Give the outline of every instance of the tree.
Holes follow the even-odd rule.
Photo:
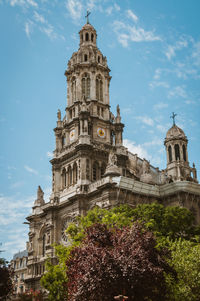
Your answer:
[[[66,264],[68,281],[67,286],[70,300],[76,301],[89,300],[94,300],[98,301],[103,300],[113,300],[114,296],[118,295],[123,293],[130,298],[127,300],[165,300],[166,294],[166,286],[164,273],[170,273],[172,278],[175,278],[175,272],[165,260],[163,257],[167,255],[166,250],[160,250],[156,249],[156,241],[152,232],[142,229],[142,225],[135,224],[131,227],[125,227],[121,229],[117,228],[110,229],[104,224],[95,224],[86,229],[86,236],[82,244],[71,251],[71,255]]]
[[[5,301],[9,294],[11,294],[13,290],[13,285],[12,281],[13,271],[7,264],[6,260],[2,258],[0,258],[0,299]]]
[[[170,248],[171,252],[171,259],[169,259],[169,264],[173,266],[177,273],[177,282],[174,282],[170,275],[167,275],[167,279],[169,291],[170,292],[169,297],[170,300],[179,301],[179,300],[184,301],[194,301],[199,300],[200,292],[200,244],[185,240],[181,239],[171,242]]]

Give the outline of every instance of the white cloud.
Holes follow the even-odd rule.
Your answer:
[[[138,116],[134,118],[136,118],[136,119],[147,125],[152,126],[154,125],[154,122],[152,118],[145,116]]]
[[[38,172],[32,168],[26,165],[23,167],[29,172],[36,175],[38,174]]]
[[[123,47],[127,47],[129,42],[149,42],[161,40],[160,37],[155,35],[153,31],[146,31],[142,28],[134,25],[135,26],[131,26],[120,21],[114,21],[113,26],[114,31],[117,35],[118,40],[120,44],[122,44]]]
[[[194,44],[194,48],[192,53],[192,57],[194,61],[194,65],[199,66],[200,66],[200,41]]]
[[[153,88],[151,89],[158,87],[169,88],[169,84],[167,82],[163,81],[154,81],[149,84],[150,88]]]
[[[180,50],[187,47],[188,45],[188,40],[187,42],[186,38],[181,38],[180,40],[175,43],[175,45],[168,45],[167,50],[165,52],[166,58],[167,56],[168,60],[170,60],[174,57],[176,56],[176,51],[179,50]]]
[[[128,148],[128,150],[134,154],[137,154],[140,158],[144,158],[149,159],[150,157],[150,156],[142,145],[136,145],[135,142],[127,139],[124,139],[123,142],[124,146]]]
[[[166,103],[161,102],[159,103],[154,105],[153,108],[156,110],[160,110],[168,107],[168,104]]]
[[[83,8],[82,3],[80,0],[67,0],[66,4],[66,8],[67,8],[69,13],[70,13],[71,18],[75,21],[79,20],[81,17]]]
[[[184,87],[180,86],[176,86],[175,88],[170,91],[169,90],[168,97],[171,98],[177,98],[181,97],[182,98],[187,98],[187,94]]]
[[[132,10],[128,9],[127,12],[127,16],[132,19],[136,24],[138,20],[138,17],[134,14]]]
[[[47,26],[40,27],[41,32],[45,33],[48,37],[52,40],[56,39],[58,37],[54,30],[54,27],[50,24],[45,25]]]
[[[25,32],[28,38],[30,38],[31,33],[33,32],[33,28],[34,24],[31,20],[28,20],[25,24]]]
[[[38,6],[37,2],[33,0],[9,0],[10,5],[12,6],[16,6],[16,5],[24,7],[28,7],[29,6],[37,8]]]
[[[160,146],[163,144],[163,140],[157,137],[148,142],[143,143],[144,148],[145,147]]]
[[[39,22],[40,23],[46,23],[46,21],[43,15],[39,14],[38,12],[34,11],[34,17],[35,21]]]
[[[185,104],[192,105],[190,104],[195,104],[196,102],[192,100],[189,99],[185,101]]]
[[[162,133],[166,133],[168,128],[165,126],[161,125],[157,125],[156,128]]]

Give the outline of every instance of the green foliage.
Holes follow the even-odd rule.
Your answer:
[[[0,300],[6,300],[8,296],[12,293],[13,289],[13,284],[12,280],[13,274],[13,269],[12,269],[6,264],[8,263],[4,258],[0,258]]]
[[[157,239],[157,246],[161,250],[163,246],[171,248],[173,242],[180,238],[195,241],[195,235],[199,235],[200,233],[199,227],[194,226],[194,218],[191,212],[185,208],[177,207],[165,207],[161,204],[155,203],[150,204],[143,204],[139,205],[135,208],[132,208],[127,205],[122,205],[109,210],[101,209],[97,207],[89,211],[86,216],[77,217],[74,223],[71,223],[68,227],[66,231],[71,244],[67,247],[61,246],[55,246],[56,253],[58,260],[58,264],[54,265],[47,261],[46,269],[47,271],[41,280],[42,286],[49,291],[49,300],[67,300],[67,284],[68,280],[66,274],[66,261],[71,258],[72,250],[80,246],[86,237],[87,229],[95,224],[105,224],[109,229],[116,228],[122,229],[127,226],[130,226],[137,221],[141,224],[143,228],[153,232]],[[177,287],[180,283],[173,286],[169,276],[167,280],[171,291],[175,290],[178,291]],[[176,270],[176,265],[173,263],[174,257],[170,263]],[[175,299],[179,301],[183,299]],[[172,250],[173,255],[175,251]],[[188,299],[189,301],[194,299]]]
[[[41,285],[48,291],[48,300],[52,301],[55,300],[67,300],[67,291],[65,287],[65,283],[67,283],[66,268],[66,261],[68,257],[69,259],[70,253],[73,247],[72,246],[68,247],[62,246],[63,245],[58,245],[56,246],[55,247],[56,255],[58,259],[58,264],[56,265],[52,264],[49,259],[46,262],[46,272],[43,276],[40,281]]]
[[[200,244],[189,241],[183,239],[179,239],[174,242],[172,242],[169,248],[171,251],[171,258],[169,262],[176,270],[177,274],[178,281],[174,282],[168,274],[166,277],[168,284],[170,294],[169,299],[176,301],[194,301],[199,300],[200,292]]]

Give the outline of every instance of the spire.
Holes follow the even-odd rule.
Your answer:
[[[92,13],[88,11],[90,10],[87,10],[87,15],[84,17],[87,18],[87,24],[91,24],[89,22],[89,15]]]
[[[178,115],[176,114],[173,112],[172,111],[172,116],[169,117],[173,119],[173,126],[175,126],[175,117]]]

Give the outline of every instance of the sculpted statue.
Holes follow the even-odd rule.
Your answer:
[[[39,200],[43,200],[44,193],[40,186],[38,186],[37,195],[37,199]]]
[[[58,109],[57,116],[58,121],[61,121],[61,113],[60,109]]]
[[[120,117],[120,108],[118,104],[117,107],[117,116]]]
[[[112,151],[109,153],[108,166],[118,165],[117,164],[117,158],[116,153],[115,155]]]

